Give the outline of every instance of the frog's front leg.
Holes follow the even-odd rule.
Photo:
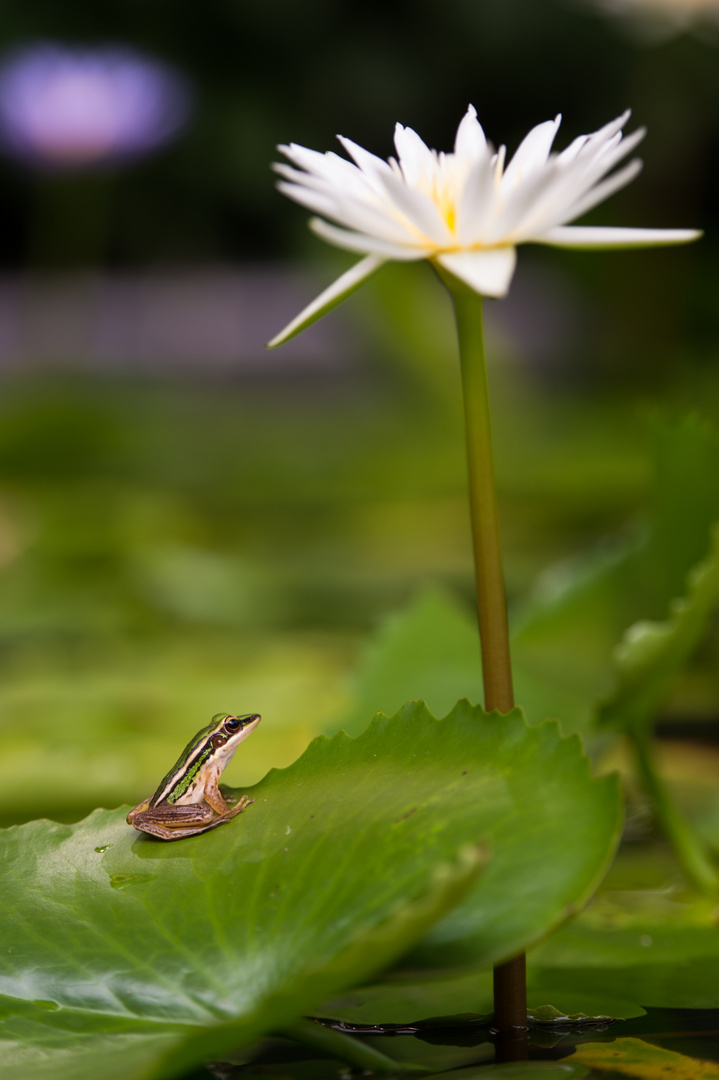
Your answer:
[[[205,786],[204,799],[212,808],[217,816],[217,820],[214,824],[224,823],[243,811],[253,800],[244,795],[232,807],[228,804],[219,789],[218,781],[222,771],[218,770],[211,773]]]

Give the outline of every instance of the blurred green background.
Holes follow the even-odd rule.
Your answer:
[[[227,772],[230,783],[255,783],[269,767],[289,764],[316,732],[334,730],[350,712],[352,677],[374,628],[433,581],[470,603],[472,586],[458,377],[449,304],[427,266],[387,267],[301,344],[265,357],[262,345],[350,261],[308,234],[305,211],[276,194],[269,167],[280,141],[333,150],[337,131],[386,157],[395,120],[415,127],[431,146],[449,149],[468,102],[475,104],[489,138],[513,148],[532,125],[563,112],[558,147],[632,106],[632,126],[648,125],[640,179],[590,215],[594,224],[705,228],[702,244],[681,250],[599,254],[524,247],[510,297],[488,310],[498,466],[510,602],[517,611],[543,569],[633,525],[651,492],[648,421],[659,407],[670,414],[697,411],[718,422],[719,32],[708,18],[680,30],[612,17],[586,0],[448,0],[444,3],[208,0],[202,4],[115,0],[104,4],[7,1],[0,11],[0,56],[42,40],[87,46],[123,43],[175,66],[192,86],[194,105],[187,127],[172,145],[136,161],[70,170],[39,168],[5,154],[0,164],[0,822],[46,815],[71,821],[95,806],[134,802],[150,793],[190,735],[219,710],[260,711],[266,720]],[[711,722],[716,712],[716,648],[709,642],[672,706],[677,716]]]

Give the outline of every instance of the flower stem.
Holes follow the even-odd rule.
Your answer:
[[[719,888],[719,870],[713,862],[701,839],[689,825],[679,812],[656,768],[649,729],[631,733],[639,772],[646,791],[649,796],[655,816],[665,835],[672,845],[683,872],[691,884],[704,893],[716,893]]]
[[[510,712],[514,705],[506,600],[502,563],[483,330],[482,297],[455,280],[444,279],[454,302],[461,366],[477,603],[486,711]],[[526,1039],[501,1037],[527,1030],[525,956],[520,955],[494,969],[494,1026],[500,1036],[497,1046],[498,1060],[515,1060],[526,1057]]]
[[[500,540],[498,511],[495,485],[490,410],[486,370],[481,296],[460,286],[452,289],[459,342],[467,451],[470,504],[474,554],[477,604],[484,685],[485,708],[489,711],[509,712],[514,705],[506,602]]]

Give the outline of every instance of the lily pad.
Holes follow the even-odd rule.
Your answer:
[[[476,615],[438,586],[429,586],[422,590],[407,607],[391,615],[382,623],[366,649],[354,681],[351,709],[343,719],[344,726],[350,731],[360,730],[370,712],[379,708],[387,714],[393,714],[408,699],[421,698],[435,715],[446,714],[461,695],[472,700],[483,700],[483,685]]]
[[[124,823],[124,811],[98,811],[74,827],[39,821],[0,833],[0,856],[6,869],[0,885],[1,938],[10,943],[0,956],[1,1075],[38,1078],[94,1076],[102,1059],[105,1080],[170,1077],[282,1027],[329,995],[361,981],[391,963],[471,887],[490,842],[503,870],[486,893],[473,892],[471,924],[487,920],[489,953],[511,954],[561,920],[597,877],[612,852],[619,816],[617,789],[612,779],[592,782],[577,739],[562,740],[553,724],[529,729],[518,711],[503,717],[460,703],[445,720],[435,720],[422,703],[410,703],[394,718],[379,716],[361,737],[317,738],[290,768],[273,771],[250,792],[256,801],[241,817],[211,833],[167,845],[137,834]],[[530,849],[552,868],[522,897],[520,886],[528,867],[521,848]]]
[[[719,1080],[719,1063],[689,1057],[635,1038],[621,1038],[609,1043],[587,1043],[579,1046],[572,1058],[572,1062],[597,1071],[600,1075],[607,1071],[613,1078],[618,1074],[634,1077],[640,1080],[665,1080],[666,1076],[677,1080]]]
[[[491,1014],[493,1009],[492,970],[471,968],[438,977],[397,973],[380,982],[346,992],[322,1003],[318,1011],[322,1017],[353,1024],[409,1024],[427,1021],[439,1016],[461,1015],[473,1010],[478,1014]],[[535,960],[536,954],[530,954],[527,973],[528,1003],[531,1015],[540,1022],[556,1015],[573,1016],[583,1012],[589,1021],[603,1014],[620,1020],[644,1015],[644,1009],[627,998],[622,981],[616,979],[614,986],[601,992],[593,991],[591,980],[565,986],[555,972],[547,971]],[[547,1001],[551,1002],[554,1012],[547,1013]],[[475,1023],[483,1018],[476,1015]]]
[[[613,857],[621,832],[622,814],[619,788],[616,775],[593,781],[578,736],[560,739],[556,723],[549,722],[527,727],[519,709],[508,715],[491,714],[477,727],[474,739],[492,775],[486,829],[494,855],[481,884],[436,925],[410,956],[414,966],[447,966],[453,964],[496,964],[530,947],[584,906],[597,887]],[[460,702],[451,717],[463,710],[468,718],[474,710]]]
[[[719,989],[716,972],[719,967],[719,943],[715,925],[660,925],[648,919],[626,929],[600,929],[587,924],[587,919],[565,929],[552,940],[541,945],[533,957],[534,978],[540,981],[550,1001],[554,1000],[553,988],[561,988],[566,996],[590,992],[601,1002],[611,997],[620,989],[622,995],[647,1007],[674,1008],[719,1009]],[[607,1004],[601,1011],[611,1011]]]

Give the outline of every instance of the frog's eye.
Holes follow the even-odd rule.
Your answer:
[[[225,721],[224,726],[225,730],[232,733],[236,732],[240,728],[242,727],[242,722],[236,717],[228,717]]]

